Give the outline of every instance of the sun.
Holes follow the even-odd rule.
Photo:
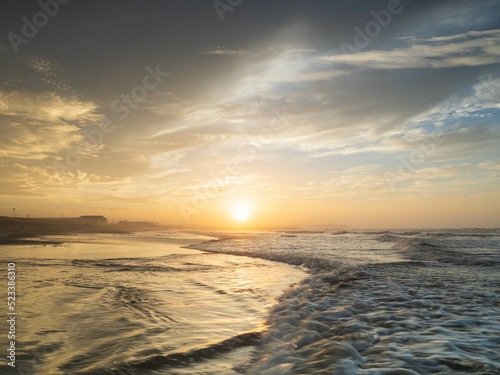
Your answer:
[[[250,203],[246,201],[235,201],[232,205],[231,209],[233,216],[236,221],[243,222],[248,220],[252,211],[252,207]]]

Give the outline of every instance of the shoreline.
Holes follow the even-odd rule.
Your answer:
[[[212,238],[205,236],[196,239],[196,236],[186,235],[177,231],[164,231],[160,234],[149,236],[148,231],[129,232],[130,235],[104,233],[67,233],[56,235],[50,235],[31,238],[1,238],[0,249],[0,259],[19,259],[23,258],[64,259],[68,257],[72,259],[85,259],[89,260],[102,259],[141,258],[162,257],[172,255],[201,254],[205,252],[191,247],[206,242]],[[102,253],[107,246],[108,250],[103,258],[99,258],[98,252]],[[144,247],[148,247],[148,253],[143,251]]]
[[[60,245],[64,244],[64,242],[58,241],[53,241],[35,240],[21,239],[24,238],[30,238],[28,237],[23,237],[21,238],[11,238],[6,240],[4,239],[0,240],[0,246],[5,245],[3,246],[9,245],[13,246],[20,245]]]
[[[124,234],[136,232],[159,231],[173,230],[175,228],[148,223],[136,223],[132,222],[116,223],[99,223],[81,220],[57,219],[14,218],[0,217],[0,246],[5,245],[59,245],[63,242],[39,239],[38,237],[56,235],[71,235],[88,233],[101,234]]]

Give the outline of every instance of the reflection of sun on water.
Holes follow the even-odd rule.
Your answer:
[[[237,201],[233,203],[232,207],[232,211],[234,219],[241,222],[248,220],[250,216],[252,209],[252,208],[249,202],[243,201]]]

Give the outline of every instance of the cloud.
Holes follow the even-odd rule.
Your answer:
[[[0,157],[10,159],[25,159],[38,160],[45,159],[67,149],[84,138],[77,124],[85,124],[99,120],[101,116],[95,113],[96,107],[93,103],[81,101],[77,99],[63,97],[54,92],[44,92],[38,93],[34,92],[14,91],[10,92],[0,91],[0,129],[3,135],[0,141]],[[86,156],[94,155],[99,147],[87,144],[85,151]]]
[[[81,136],[78,133],[78,128],[71,125],[55,125],[25,122],[3,121],[0,118],[0,128],[5,136],[0,139],[0,157],[7,159],[21,159],[40,160],[48,158],[50,155],[55,156],[55,154],[68,148],[72,144],[80,140]]]
[[[413,152],[424,153],[424,158],[426,162],[449,160],[453,159],[457,160],[484,155],[495,152],[500,141],[500,127],[479,125],[465,126],[440,132],[428,131],[423,128],[417,137],[414,132],[409,138],[407,132],[403,129],[398,133],[376,138],[371,138],[364,142],[357,138],[352,138],[344,141],[340,141],[333,147],[328,147],[327,143],[315,143],[310,145],[320,149],[315,152],[311,153],[311,157],[315,158],[339,155],[348,155],[353,156],[357,154],[369,153],[390,156],[394,154],[405,156]]]
[[[40,92],[42,93],[15,91],[10,92],[0,91],[0,115],[9,116],[13,116],[30,120],[50,122],[75,121],[81,122],[98,120],[102,117],[95,113],[96,107],[93,103],[87,102],[83,102],[75,98],[69,98],[63,97],[54,92]]]
[[[475,66],[500,63],[500,29],[481,31],[472,31],[457,35],[424,39],[410,38],[405,38],[405,42],[409,43],[407,47],[385,51],[376,50],[343,55],[334,55],[321,57],[323,61],[352,65],[366,69],[397,69],[420,68],[430,68],[434,69],[464,66]]]
[[[219,47],[215,47],[209,48],[201,53],[201,54],[210,55],[243,55],[249,53],[246,51],[242,50],[238,50],[226,49],[228,48],[217,46]]]
[[[88,190],[95,186],[101,186],[105,183],[110,185],[123,183],[124,179],[114,179],[108,176],[101,176],[87,173],[83,171],[77,171],[58,176],[53,172],[53,168],[45,166],[37,166],[24,163],[6,163],[0,164],[0,181],[2,188],[0,195],[21,195],[62,197],[68,195],[68,192],[76,193],[82,190]]]
[[[500,171],[500,163],[499,161],[493,162],[495,161],[487,161],[480,163],[479,166],[484,169],[496,171]]]
[[[339,197],[348,198],[365,196],[369,194],[370,199],[376,199],[389,196],[392,200],[399,196],[407,196],[410,192],[437,196],[442,194],[443,190],[449,192],[454,191],[458,193],[465,194],[475,187],[479,188],[491,181],[494,188],[494,181],[498,178],[498,174],[488,174],[487,170],[495,170],[499,163],[491,162],[475,164],[471,163],[451,164],[432,166],[423,166],[399,175],[385,166],[386,172],[381,173],[378,167],[376,171],[369,165],[354,168],[360,173],[350,173],[354,169],[331,172],[332,176],[321,180],[309,181],[306,186],[295,187],[287,186],[288,190],[298,192],[305,198],[318,198]],[[395,190],[389,187],[388,179],[392,176],[396,176]],[[455,180],[459,178],[459,183]]]
[[[108,196],[90,197],[84,198],[85,201],[106,202],[110,202],[114,203],[140,205],[152,203],[158,203],[158,198],[146,196],[146,197],[141,196],[125,197],[120,197],[113,195]]]
[[[290,82],[313,81],[324,81],[329,80],[333,78],[345,76],[351,74],[351,72],[343,70],[329,70],[325,71],[320,71],[299,73],[295,75],[290,75],[276,78],[272,78],[269,80],[277,82]]]
[[[96,103],[110,104],[111,100],[129,92],[143,75],[143,59],[111,60],[102,65],[87,62],[100,61],[98,55],[87,61],[73,61],[75,71],[69,80],[88,96],[85,100],[64,89],[63,66],[46,58],[31,57],[23,62],[29,74],[6,74],[13,79],[12,86],[0,86],[0,129],[4,132],[0,144],[0,155],[4,163],[17,163],[25,166],[8,177],[6,187],[21,194],[47,194],[80,197],[74,201],[115,201],[117,205],[140,202],[146,204],[188,198],[205,189],[212,189],[216,196],[261,189],[272,181],[277,188],[269,198],[287,198],[301,194],[307,197],[374,195],[389,191],[382,172],[397,168],[397,161],[430,140],[437,131],[445,131],[447,136],[404,187],[430,190],[439,179],[459,179],[469,173],[478,173],[474,167],[440,166],[441,163],[472,163],[469,158],[496,160],[500,135],[495,116],[498,109],[499,80],[493,77],[484,85],[474,79],[483,72],[477,66],[499,61],[499,30],[461,32],[446,36],[398,38],[390,35],[392,25],[373,45],[384,46],[385,50],[364,51],[348,56],[331,55],[331,47],[342,34],[331,33],[318,25],[318,34],[326,39],[306,43],[295,34],[282,32],[267,46],[260,40],[237,41],[237,33],[219,42],[228,44],[203,49],[207,44],[183,45],[191,57],[198,54],[199,59],[187,61],[183,51],[173,57],[167,48],[155,48],[154,61],[169,61],[172,78],[133,109],[127,118],[116,122],[117,130],[103,138],[105,147],[89,150],[89,155],[100,157],[83,160],[74,173],[56,179],[48,165],[64,151],[82,141],[81,128],[99,119],[100,109]],[[212,172],[220,172],[230,160],[240,162],[239,171],[220,192]],[[485,161],[480,169],[489,178],[498,172],[495,162]],[[251,162],[246,161],[240,145],[248,145],[255,154]],[[463,122],[460,129],[450,129],[448,121],[460,118]],[[350,20],[338,23],[338,29],[352,30]],[[447,99],[457,95],[459,86],[461,98],[446,106]],[[292,184],[292,196],[280,186]],[[475,115],[489,116],[478,122]]]
[[[61,74],[61,70],[60,65],[48,59],[37,56],[27,58],[23,59],[23,63],[36,74],[37,78],[42,82],[46,84],[50,87],[60,91],[71,93],[72,91],[69,85],[65,79]]]

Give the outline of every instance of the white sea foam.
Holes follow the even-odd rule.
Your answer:
[[[253,361],[244,369],[247,374],[344,374],[348,375],[445,374],[500,374],[500,304],[499,293],[500,277],[495,266],[499,260],[500,236],[487,234],[446,232],[452,236],[435,236],[422,232],[387,232],[345,233],[335,236],[325,234],[301,235],[291,238],[270,234],[240,235],[196,246],[205,250],[258,257],[306,266],[313,274],[283,294],[269,316],[268,329],[264,334]]]

